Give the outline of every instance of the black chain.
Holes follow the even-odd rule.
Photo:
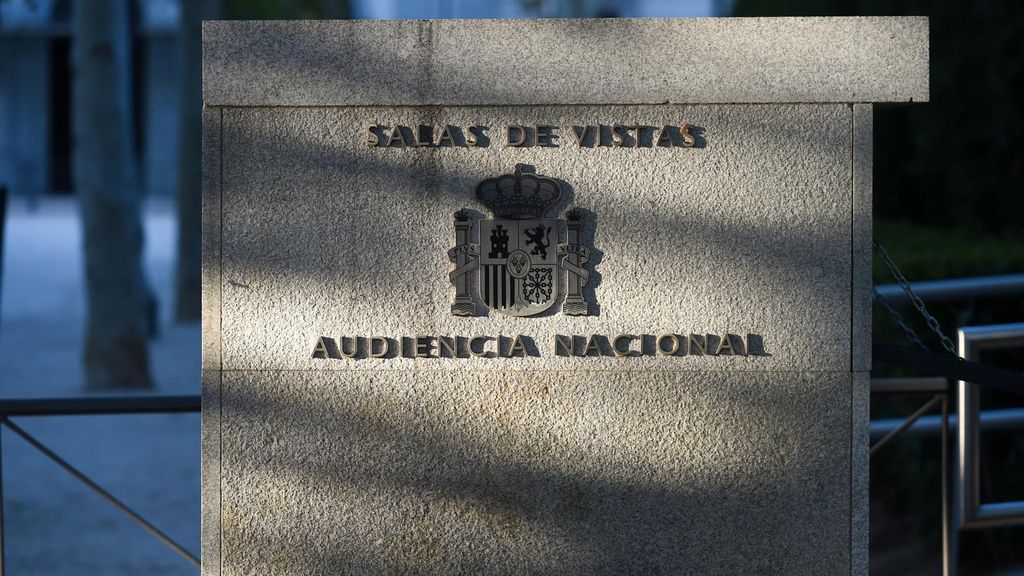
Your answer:
[[[955,345],[943,332],[939,323],[929,312],[921,299],[913,290],[909,282],[898,268],[885,249],[873,238],[873,245],[876,252],[886,265],[900,287],[907,295],[913,305],[925,320],[928,326],[939,338],[943,347],[952,355],[959,356]],[[904,321],[902,316],[875,290],[876,298],[893,318],[893,319],[908,336],[911,341],[927,349],[914,330]]]
[[[928,347],[919,337],[912,327],[908,325],[902,316],[888,301],[882,294],[875,289],[874,294],[876,300],[886,312],[890,315],[892,319],[904,333],[908,340],[915,344],[922,349],[926,351],[931,351]]]

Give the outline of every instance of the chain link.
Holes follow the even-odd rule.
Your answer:
[[[898,327],[902,330],[909,341],[926,351],[931,351],[928,347],[920,338],[914,329],[905,321],[903,317],[888,301],[877,289],[874,292],[875,299],[891,317]]]
[[[909,282],[898,268],[885,249],[873,238],[873,245],[876,252],[886,265],[900,287],[906,293],[912,304],[925,320],[928,326],[939,338],[942,345],[947,351],[955,356],[959,356],[953,342],[944,334],[938,321],[928,311],[924,303],[913,290]],[[926,351],[927,348],[910,326],[906,324],[902,317],[876,290],[876,298],[904,331],[912,341],[922,346]]]

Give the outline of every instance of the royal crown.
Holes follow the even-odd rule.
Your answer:
[[[521,166],[517,165],[514,174],[483,180],[476,188],[476,195],[480,202],[491,210],[495,218],[519,220],[544,217],[547,212],[561,200],[561,188],[555,180],[523,172]]]

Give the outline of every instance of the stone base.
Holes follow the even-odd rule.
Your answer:
[[[350,575],[495,576],[529,574],[589,576],[643,574],[849,574],[850,556],[850,430],[833,415],[850,413],[850,374],[840,373],[785,373],[705,374],[690,372],[582,372],[475,372],[458,375],[436,371],[366,372],[227,372],[223,373],[221,483],[223,575]]]

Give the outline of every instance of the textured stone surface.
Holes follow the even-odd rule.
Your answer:
[[[204,101],[208,106],[448,104],[529,104],[864,102],[928,101],[928,21],[924,17],[898,18],[761,18],[447,21],[213,22],[204,23]]]
[[[207,576],[220,576],[221,530],[221,384],[221,371],[202,370],[202,412],[201,435],[202,464],[201,471],[202,516],[201,523],[201,553],[202,575]]]
[[[872,199],[873,195],[872,161],[873,107],[869,104],[855,104],[853,116],[853,211],[852,224],[853,265],[852,371],[871,371],[871,340],[873,293],[872,257],[873,253]]]
[[[203,370],[219,370],[221,366],[220,332],[221,328],[221,276],[220,272],[221,260],[221,192],[220,188],[221,172],[221,109],[205,109],[202,114],[202,184],[203,188],[202,211],[202,258],[201,262],[202,314],[202,343],[201,360]]]
[[[851,542],[851,575],[856,576],[867,576],[869,572],[869,537],[870,419],[870,374],[866,372],[854,372],[852,376],[851,411]]]
[[[600,369],[849,370],[851,350],[851,108],[846,105],[791,105],[783,106],[522,107],[457,108],[224,109],[223,359],[224,369]],[[588,211],[587,227],[595,248],[592,286],[599,313],[592,317],[569,317],[553,312],[538,318],[452,317],[447,250],[454,245],[452,213],[461,208],[484,211],[472,194],[479,180],[511,172],[517,162],[535,166],[538,173],[563,180],[572,204]],[[595,123],[608,118],[657,125],[687,121],[703,129],[703,148],[577,148],[565,134],[560,148],[509,149],[495,136],[489,148],[367,149],[362,126],[375,122],[461,124],[480,122],[498,129],[509,122],[565,125]],[[409,359],[326,361],[309,358],[318,336],[367,335],[406,336],[423,335],[523,334],[534,339],[543,356],[512,359]],[[674,331],[755,333],[762,335],[769,357],[556,358],[551,352],[555,334],[655,334]]]
[[[871,283],[871,106],[857,102],[927,101],[928,29],[926,18],[325,22],[217,22],[204,28],[203,574],[426,574],[866,574]],[[564,182],[567,206],[585,211],[593,277],[586,294],[597,302],[591,317],[452,317],[447,250],[454,244],[452,213],[462,207],[489,218],[472,194],[479,180],[512,171],[518,162]],[[540,357],[505,359],[312,360],[317,336],[526,335]],[[552,355],[553,335],[689,332],[760,334],[770,357],[569,358]],[[663,125],[695,125],[700,145],[694,149],[575,147],[570,126],[609,123]],[[368,124],[487,125],[491,144],[487,148],[369,149],[365,142]],[[507,123],[560,125],[559,148],[506,148],[502,130]]]
[[[618,373],[583,371],[535,373],[349,372],[223,372],[223,575],[325,574],[363,576],[391,574],[471,575],[542,574],[838,574],[850,571],[850,430],[838,424],[850,414],[850,373]]]

